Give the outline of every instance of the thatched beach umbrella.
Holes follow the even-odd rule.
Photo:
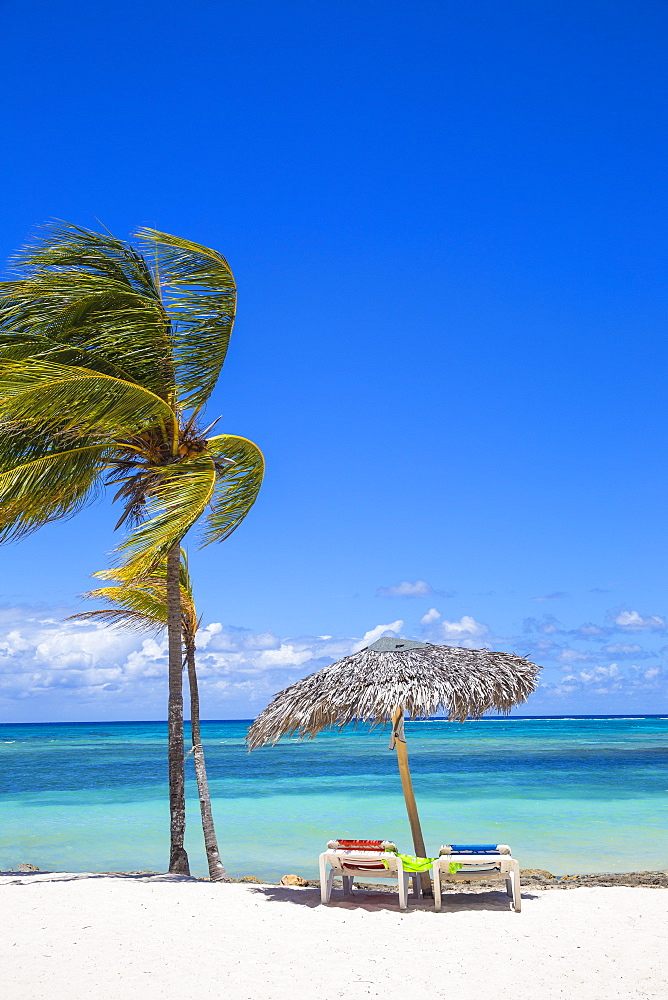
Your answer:
[[[394,638],[382,638],[362,650],[316,672],[281,691],[250,727],[247,738],[250,751],[294,733],[312,738],[325,728],[336,725],[343,727],[350,723],[392,724],[390,747],[396,749],[401,779],[416,856],[425,857],[425,848],[410,775],[403,723],[405,712],[413,719],[430,717],[440,710],[446,712],[450,720],[464,721],[479,718],[492,709],[505,714],[535,691],[538,666],[514,654],[446,646]]]

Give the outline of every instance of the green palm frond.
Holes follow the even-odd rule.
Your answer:
[[[0,357],[12,357],[8,352],[15,346],[23,346],[23,356],[32,356],[109,372],[111,366],[127,379],[144,385],[165,399],[172,398],[175,389],[172,352],[165,340],[166,318],[161,309],[128,293],[113,296],[107,293],[84,295],[72,303],[62,305],[34,287],[19,289],[15,287],[12,291],[17,298],[21,292],[26,300],[22,312],[34,314],[35,321],[29,324],[24,316],[17,316],[18,309],[7,301],[0,317]]]
[[[0,542],[19,538],[56,519],[72,516],[85,505],[93,500],[100,487],[100,471],[109,455],[109,446],[97,444],[46,456],[15,466],[0,474]]]
[[[203,513],[210,502],[216,485],[216,469],[211,457],[205,454],[172,465],[165,469],[155,468],[162,479],[148,499],[145,510],[146,518],[118,548],[124,554],[130,571],[138,576],[145,575],[162,562],[171,548],[182,539]]]
[[[118,524],[140,522],[120,548],[130,566],[144,574],[158,565],[202,515],[206,514],[204,544],[224,539],[240,524],[257,497],[263,474],[263,457],[252,441],[223,434],[206,442],[194,422],[211,391],[224,361],[234,320],[236,287],[227,261],[210,248],[155,230],[143,229],[137,234],[148,257],[116,238],[67,224],[55,224],[45,228],[37,240],[14,259],[19,277],[0,285],[0,515],[0,538],[18,536],[49,520],[75,512],[94,493],[105,465],[107,482],[119,486],[116,497],[126,504]],[[50,467],[61,470],[47,483]],[[25,473],[27,486],[23,489],[18,481]],[[44,497],[43,515],[37,511]]]
[[[116,581],[116,585],[97,588],[84,594],[84,598],[108,602],[112,607],[98,611],[83,612],[73,615],[69,619],[91,619],[122,627],[137,628],[144,631],[157,632],[166,627],[168,619],[166,596],[166,566],[163,561],[150,575],[137,577],[126,566],[96,573],[99,578]],[[180,573],[182,624],[185,637],[193,639],[198,626],[196,611],[192,596],[192,589],[185,550],[181,550]]]
[[[216,458],[232,459],[235,463],[217,478],[211,510],[206,518],[202,546],[224,540],[236,529],[248,513],[257,498],[262,483],[264,472],[264,458],[259,448],[251,440],[233,435],[220,435],[207,440],[208,452]]]
[[[148,295],[158,296],[153,276],[145,261],[129,244],[110,235],[57,220],[39,227],[32,242],[12,256],[10,263],[22,273],[33,274],[52,269],[62,272],[78,271],[117,281]]]
[[[135,381],[130,372],[99,353],[94,355],[86,346],[74,347],[49,338],[36,335],[4,333],[0,328],[0,364],[24,361],[30,359],[50,362],[64,366],[83,367],[129,381]]]
[[[63,433],[69,431],[85,434],[123,435],[130,434],[162,421],[169,423],[173,418],[173,409],[158,396],[139,385],[83,368],[58,365],[44,361],[26,360],[21,362],[0,363],[0,423],[48,427]]]
[[[167,576],[166,563],[163,561],[151,569],[148,573],[138,574],[136,569],[126,564],[106,570],[99,571],[93,574],[97,579],[115,581],[123,588],[127,586],[140,586],[144,588],[150,588],[156,592],[164,590]],[[185,549],[181,548],[180,553],[180,566],[179,571],[180,585],[182,594],[192,599],[193,590],[188,565],[188,557]],[[99,591],[92,591],[82,595],[88,598],[96,595]]]
[[[161,297],[174,326],[174,344],[180,405],[195,408],[201,406],[211,394],[223,365],[231,336],[236,306],[236,286],[230,267],[224,257],[211,249],[193,242],[151,229],[143,228],[136,233],[150,259],[155,259],[161,287]]]
[[[109,237],[73,227],[48,227],[43,238],[16,258],[22,277],[0,284],[0,334],[0,348],[5,347],[22,335],[43,337],[60,346],[61,353],[73,349],[84,352],[84,359],[76,358],[74,362],[95,369],[106,363],[112,364],[130,379],[145,385],[166,399],[174,393],[171,322],[163,306],[149,267],[140,254],[127,244]],[[51,345],[48,357],[59,350]],[[72,362],[64,353],[58,360]]]
[[[141,617],[155,630],[165,627],[167,623],[167,612],[164,582],[161,588],[153,587],[150,582],[142,581],[134,585],[112,586],[97,588],[88,592],[83,596],[89,599],[104,601],[116,607],[109,610],[81,613],[75,617],[89,617],[113,614],[130,614]]]
[[[37,426],[27,422],[21,423],[15,422],[11,423],[3,420],[0,424],[0,473],[4,473],[37,460],[50,458],[75,449],[108,447],[113,450],[113,446],[93,435],[62,433],[44,426]],[[3,502],[3,496],[0,491],[0,508]]]
[[[156,634],[160,633],[165,627],[165,623],[143,613],[120,609],[105,609],[87,612],[80,612],[67,618],[66,620],[96,620],[119,628]]]

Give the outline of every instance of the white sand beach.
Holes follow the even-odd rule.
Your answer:
[[[666,948],[668,893],[663,889],[614,887],[523,891],[523,911],[516,915],[502,891],[446,894],[442,913],[434,913],[426,903],[403,914],[398,912],[396,895],[360,891],[348,902],[336,890],[333,905],[321,907],[317,890],[260,885],[216,884],[170,876],[107,876],[62,874],[0,875],[2,918],[0,973],[3,996],[10,1000],[109,1000],[176,998],[180,1000],[350,1000],[377,996],[392,1000],[421,997],[491,1000],[522,997],[544,1000],[582,997],[588,1000],[652,1000],[668,996],[668,959]]]

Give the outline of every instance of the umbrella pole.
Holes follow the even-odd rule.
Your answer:
[[[426,851],[411,778],[405,739],[395,738],[395,746],[402,787],[416,856],[426,858]],[[420,877],[423,893],[431,896],[431,880],[428,872],[421,872]],[[393,717],[393,727],[395,731],[398,723],[403,716],[404,710],[402,706],[395,710]]]

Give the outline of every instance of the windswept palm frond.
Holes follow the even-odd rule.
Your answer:
[[[207,450],[214,460],[226,459],[235,462],[217,476],[210,512],[206,518],[202,546],[224,540],[239,526],[255,502],[262,484],[264,472],[264,457],[259,448],[249,439],[233,435],[219,435],[207,440]]]
[[[105,609],[79,613],[69,616],[67,620],[91,620],[101,622],[115,627],[157,635],[165,629],[165,623],[153,618],[145,613],[128,610],[109,608]]]
[[[167,616],[164,579],[159,586],[154,586],[152,581],[142,580],[131,585],[99,587],[86,593],[84,597],[101,601],[105,601],[118,606],[117,613],[119,608],[130,614],[141,616],[155,626],[161,628],[165,627],[167,623]],[[107,611],[83,612],[85,616],[107,614]]]
[[[147,499],[145,510],[145,519],[118,548],[123,553],[130,571],[136,575],[145,575],[158,566],[166,557],[171,548],[183,538],[205,511],[213,495],[216,482],[216,471],[213,460],[209,455],[203,454],[155,471],[160,477],[158,484]]]
[[[40,273],[52,269],[61,273],[80,272],[117,281],[145,294],[158,297],[153,276],[144,259],[126,242],[108,233],[103,233],[58,220],[38,226],[33,241],[12,255],[9,262],[22,273]]]
[[[101,234],[71,226],[50,226],[38,241],[15,258],[21,278],[0,283],[0,356],[23,336],[28,344],[34,335],[41,339],[37,355],[98,370],[111,364],[128,379],[143,384],[165,399],[170,398],[174,391],[171,324],[146,261],[129,245]]]
[[[172,321],[174,330],[174,349],[180,406],[200,408],[207,400],[216,383],[225,359],[234,323],[236,304],[236,284],[229,265],[223,256],[202,245],[152,229],[142,228],[136,233],[150,259],[155,259],[162,300]]]
[[[63,366],[73,366],[116,377],[126,381],[136,381],[131,377],[130,372],[99,353],[95,354],[85,345],[79,347],[68,345],[44,336],[11,333],[6,326],[4,332],[0,327],[0,364],[25,361],[31,359],[50,362]]]
[[[100,489],[100,471],[111,453],[107,444],[94,444],[48,455],[17,465],[0,474],[0,542],[21,538],[51,521],[72,516],[94,499]]]
[[[137,576],[135,569],[127,563],[105,570],[98,571],[93,574],[95,578],[107,581],[115,581],[121,590],[125,587],[134,585],[134,584],[163,590],[167,574],[165,562],[161,562],[148,573]],[[188,595],[192,596],[192,582],[188,568],[188,560],[186,551],[182,547],[180,551],[179,580],[182,591]],[[82,596],[89,598],[97,595],[98,590],[87,592]]]
[[[173,422],[174,412],[166,402],[149,390],[139,385],[86,369],[30,359],[0,365],[0,421],[11,435],[11,424],[30,425],[63,433],[68,431],[80,434],[98,434],[110,437],[129,435],[162,421],[168,425]]]
[[[158,630],[166,627],[168,620],[166,597],[166,566],[164,560],[148,574],[137,576],[133,567],[126,565],[99,572],[93,575],[101,579],[115,581],[115,585],[96,588],[84,594],[85,598],[109,602],[117,607],[101,611],[79,613],[71,618],[87,618],[96,617],[116,625],[124,623],[123,614],[130,614],[146,618],[147,627]],[[180,555],[180,584],[182,620],[184,635],[193,641],[198,625],[198,621],[192,594],[192,583],[189,573],[186,552],[182,549]],[[105,614],[114,617],[104,618]]]

